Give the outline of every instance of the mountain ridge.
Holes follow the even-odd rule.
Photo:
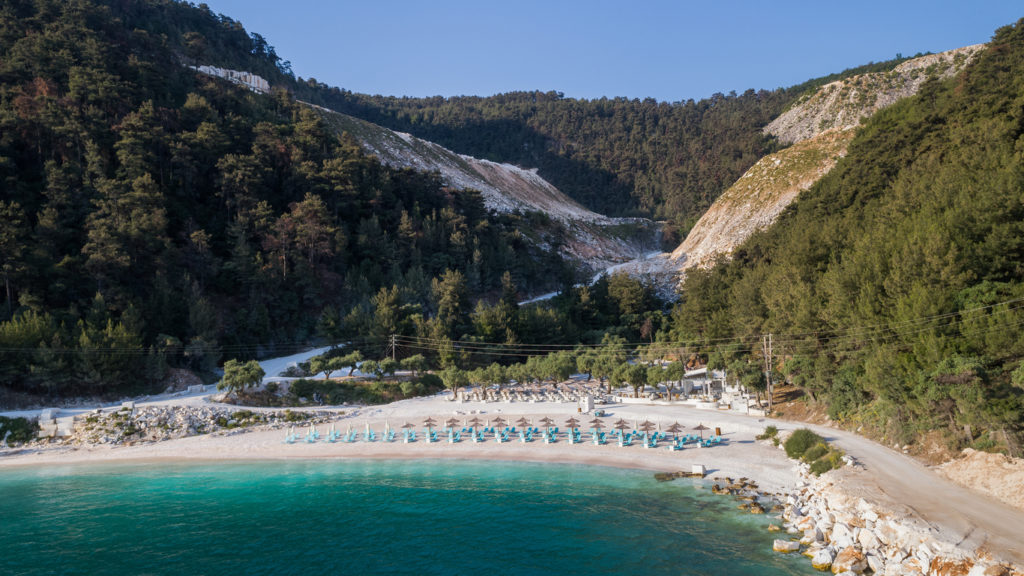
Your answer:
[[[711,266],[719,256],[727,256],[755,232],[770,226],[797,196],[827,174],[846,153],[848,146],[861,122],[875,113],[917,93],[928,79],[945,79],[965,68],[986,45],[978,44],[909,59],[887,72],[870,72],[831,82],[806,96],[766,126],[763,131],[790,146],[763,157],[717,199],[700,218],[683,241],[660,265],[682,276],[693,266]]]

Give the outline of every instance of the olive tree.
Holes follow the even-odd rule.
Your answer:
[[[233,392],[257,385],[262,382],[265,372],[256,360],[251,360],[243,363],[234,358],[224,363],[224,376],[218,384],[218,389]]]

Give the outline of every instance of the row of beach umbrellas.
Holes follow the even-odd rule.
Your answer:
[[[660,430],[660,425],[653,423],[648,420],[632,426],[622,418],[613,424],[613,428],[619,430],[637,429],[649,433],[656,429]],[[485,422],[476,417],[462,423],[457,418],[451,418],[445,421],[445,427],[452,428],[462,425],[474,428],[478,427]],[[501,427],[506,425],[508,421],[499,416],[486,422],[488,426],[496,426]],[[686,428],[676,422],[667,427],[666,431],[676,435]],[[601,419],[595,418],[588,423],[592,428],[600,430],[607,427]],[[565,421],[565,425],[572,429],[578,428],[581,422],[573,417],[571,417]],[[540,418],[539,423],[548,429],[556,422],[548,417]],[[437,422],[429,416],[422,424],[429,429],[437,426]],[[531,421],[523,416],[514,422],[520,426],[532,425]],[[701,424],[692,428],[698,431],[703,439],[703,431],[711,429]],[[415,428],[414,424],[406,422],[402,425],[403,429]]]

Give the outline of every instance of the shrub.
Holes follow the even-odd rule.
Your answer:
[[[400,390],[402,395],[407,398],[413,397],[418,395],[422,387],[417,385],[417,383],[412,381],[404,381],[400,383]]]
[[[785,450],[788,457],[795,459],[800,459],[807,450],[819,443],[823,443],[824,439],[819,435],[808,429],[798,429],[787,439],[784,445]]]
[[[282,377],[298,378],[302,378],[312,376],[307,369],[305,369],[300,365],[290,365],[278,375]]]
[[[423,386],[423,391],[428,394],[436,392],[445,388],[442,379],[438,376],[434,374],[423,374],[419,379],[419,384]]]
[[[776,426],[770,425],[765,428],[764,432],[755,438],[759,440],[772,439],[776,439],[778,434],[778,430]]]
[[[284,420],[287,422],[300,422],[308,420],[311,416],[309,414],[302,412],[293,412],[287,409],[284,414]]]
[[[0,442],[6,437],[8,443],[22,443],[31,441],[38,433],[38,424],[25,418],[11,418],[0,416]]]
[[[830,449],[828,445],[824,443],[818,443],[810,448],[803,454],[801,458],[804,462],[811,463],[821,458],[830,452]]]
[[[254,417],[254,412],[247,410],[241,410],[235,412],[231,414],[231,418],[239,421],[249,419]]]
[[[814,461],[810,467],[810,472],[816,475],[819,475],[825,472],[842,467],[843,463],[842,458],[843,452],[837,449],[832,448],[826,455]]]

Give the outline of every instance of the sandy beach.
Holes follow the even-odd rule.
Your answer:
[[[324,438],[332,425],[343,434],[349,427],[360,432],[368,426],[379,434],[388,426],[398,429],[406,422],[416,425],[418,441],[404,444],[399,433],[394,442],[305,442],[285,443],[286,430],[261,428],[220,432],[167,441],[126,446],[92,446],[0,451],[0,469],[11,467],[90,464],[102,462],[193,461],[312,459],[477,459],[587,464],[650,470],[656,472],[689,471],[695,463],[706,467],[708,477],[751,478],[765,491],[783,493],[793,488],[799,480],[798,468],[780,449],[755,439],[770,423],[784,432],[807,426],[843,449],[860,464],[834,473],[846,492],[895,511],[928,532],[966,552],[989,551],[995,558],[1024,565],[1024,550],[1017,534],[1024,525],[1024,512],[953,483],[909,457],[857,435],[834,429],[682,405],[615,404],[599,406],[608,413],[603,419],[609,427],[620,418],[632,424],[647,419],[665,428],[678,421],[686,433],[697,434],[693,427],[721,428],[724,443],[707,448],[689,445],[681,451],[671,451],[663,441],[657,448],[645,448],[639,443],[622,448],[614,441],[595,446],[584,433],[583,444],[570,444],[562,434],[552,445],[537,437],[525,444],[516,439],[500,444],[489,434],[485,442],[475,443],[467,437],[452,445],[442,433],[436,443],[423,441],[423,421],[429,416],[439,422],[449,419],[530,418],[536,426],[547,415],[564,431],[568,417],[581,418],[584,432],[592,415],[578,414],[575,403],[539,402],[453,402],[443,395],[406,400],[382,406],[330,408],[337,416],[317,428]],[[177,401],[192,406],[206,401],[193,396]],[[152,405],[169,405],[176,400],[154,399]],[[301,437],[306,429],[296,428]]]
[[[546,415],[565,431],[564,421],[573,415],[585,421],[580,427],[585,431],[592,416],[578,414],[573,403],[514,403],[452,402],[440,396],[402,401],[380,407],[342,408],[332,424],[342,433],[349,428],[362,432],[368,424],[378,435],[388,426],[399,429],[405,421],[415,425],[419,436],[417,442],[402,443],[400,433],[395,442],[305,442],[285,443],[285,431],[261,429],[230,431],[133,446],[92,446],[73,449],[59,448],[30,451],[0,457],[0,467],[136,460],[180,460],[361,458],[428,459],[449,458],[594,464],[657,471],[689,471],[694,463],[704,465],[710,476],[755,478],[765,490],[781,491],[794,484],[797,478],[793,465],[778,448],[754,440],[766,424],[740,415],[681,407],[612,405],[605,408],[609,415],[603,419],[609,426],[620,418],[632,423],[648,419],[665,429],[676,421],[686,428],[685,433],[699,434],[691,428],[701,424],[712,429],[721,427],[724,443],[706,449],[691,444],[681,451],[670,451],[664,441],[656,448],[645,448],[638,443],[624,448],[611,441],[605,445],[593,445],[587,433],[582,444],[570,444],[562,434],[556,443],[546,444],[538,437],[525,444],[516,439],[498,444],[490,434],[485,442],[475,443],[467,437],[452,445],[441,433],[439,442],[429,443],[423,440],[423,422],[428,416],[440,421],[453,417],[463,421],[475,416],[483,420],[499,417],[517,419],[523,416],[537,423]],[[317,428],[324,437],[331,425],[320,424]]]

